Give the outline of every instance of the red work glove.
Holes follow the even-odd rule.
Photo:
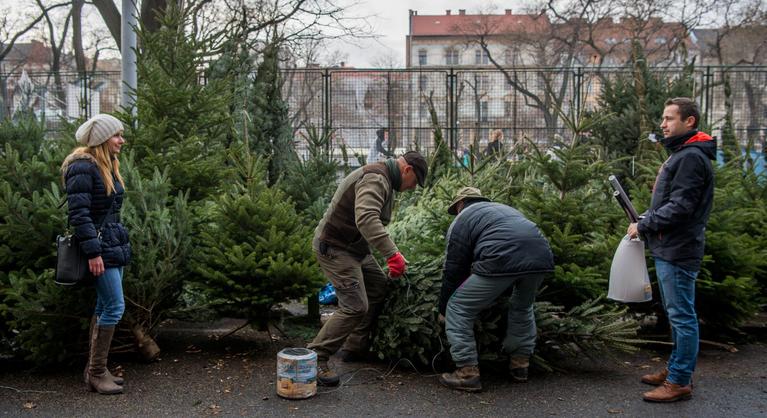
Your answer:
[[[405,273],[406,269],[406,261],[400,252],[396,252],[396,253],[387,259],[387,263],[389,271],[389,275],[394,278],[400,277]]]

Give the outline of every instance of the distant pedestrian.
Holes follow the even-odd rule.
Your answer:
[[[700,115],[697,104],[689,98],[674,98],[666,101],[660,126],[663,132],[662,144],[671,154],[660,168],[654,185],[650,209],[640,217],[640,221],[629,225],[627,233],[630,237],[643,236],[654,258],[662,302],[671,326],[673,349],[666,368],[660,372],[643,376],[641,381],[659,388],[645,393],[643,400],[657,402],[671,402],[690,398],[692,394],[692,376],[696,365],[699,342],[698,320],[695,309],[695,283],[703,259],[705,244],[705,230],[711,209],[714,195],[714,176],[711,160],[716,159],[716,144],[710,135],[697,130]]]
[[[510,356],[509,369],[512,380],[520,382],[527,381],[529,361],[536,344],[536,327],[533,306],[538,289],[544,279],[554,272],[553,256],[548,243],[534,223],[527,219],[517,210],[507,205],[491,202],[477,188],[464,187],[458,193],[447,211],[456,217],[448,229],[445,260],[439,306],[440,315],[445,321],[445,329],[452,357],[457,367],[455,372],[442,374],[439,382],[450,388],[472,392],[482,390],[474,328],[474,323],[479,314],[510,289],[507,333],[502,346]]]
[[[499,129],[494,129],[490,134],[490,140],[483,154],[483,157],[488,158],[500,158],[504,155],[503,138],[503,131]]]
[[[90,272],[94,276],[97,299],[94,314],[91,320],[89,357],[84,374],[85,383],[90,390],[105,394],[114,394],[123,392],[123,378],[112,376],[107,367],[107,360],[115,328],[123,314],[125,306],[122,284],[123,268],[130,263],[131,249],[126,228],[120,222],[119,214],[123,203],[125,191],[124,182],[119,169],[119,154],[124,143],[122,123],[114,117],[106,114],[99,114],[82,124],[77,130],[75,135],[78,142],[85,146],[74,149],[62,163],[62,172],[66,190],[68,207],[68,222],[73,228],[81,249],[87,255]]]

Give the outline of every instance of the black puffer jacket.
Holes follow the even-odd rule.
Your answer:
[[[107,196],[105,185],[93,157],[88,154],[78,153],[70,155],[64,163],[69,223],[80,243],[80,247],[89,259],[101,256],[105,267],[116,267],[129,265],[131,255],[131,249],[127,230],[119,221],[119,213],[122,205],[124,194],[124,187],[115,179],[115,193],[111,196]],[[102,225],[100,240],[97,227],[110,212],[111,206],[111,214]]]
[[[469,201],[461,212],[456,216],[447,233],[447,246],[440,303],[440,312],[444,313],[449,298],[465,279],[472,273],[485,277],[509,276],[550,273],[554,271],[553,255],[548,242],[534,223],[525,218],[518,210],[503,204],[481,201]]]
[[[645,239],[653,256],[678,265],[688,270],[699,271],[703,257],[705,244],[705,229],[711,209],[714,195],[714,176],[711,160],[716,158],[716,143],[710,136],[702,132],[691,131],[686,134],[675,137],[664,138],[663,143],[672,153],[660,169],[654,186],[651,206],[638,223],[638,229]]]

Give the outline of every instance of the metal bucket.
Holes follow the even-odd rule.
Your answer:
[[[277,375],[276,390],[278,395],[284,398],[291,399],[304,399],[309,398],[315,395],[317,390],[317,355],[314,351],[304,348],[287,348],[280,351],[277,356]]]

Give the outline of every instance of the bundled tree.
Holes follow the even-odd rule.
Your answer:
[[[312,230],[296,212],[291,202],[281,190],[267,185],[264,161],[255,157],[245,149],[233,149],[230,155],[231,162],[237,168],[238,180],[210,207],[207,219],[199,238],[198,253],[193,262],[194,268],[201,278],[194,284],[219,314],[245,318],[263,328],[268,324],[271,308],[280,303],[293,299],[304,297],[320,287],[321,275],[313,260],[310,244]]]

